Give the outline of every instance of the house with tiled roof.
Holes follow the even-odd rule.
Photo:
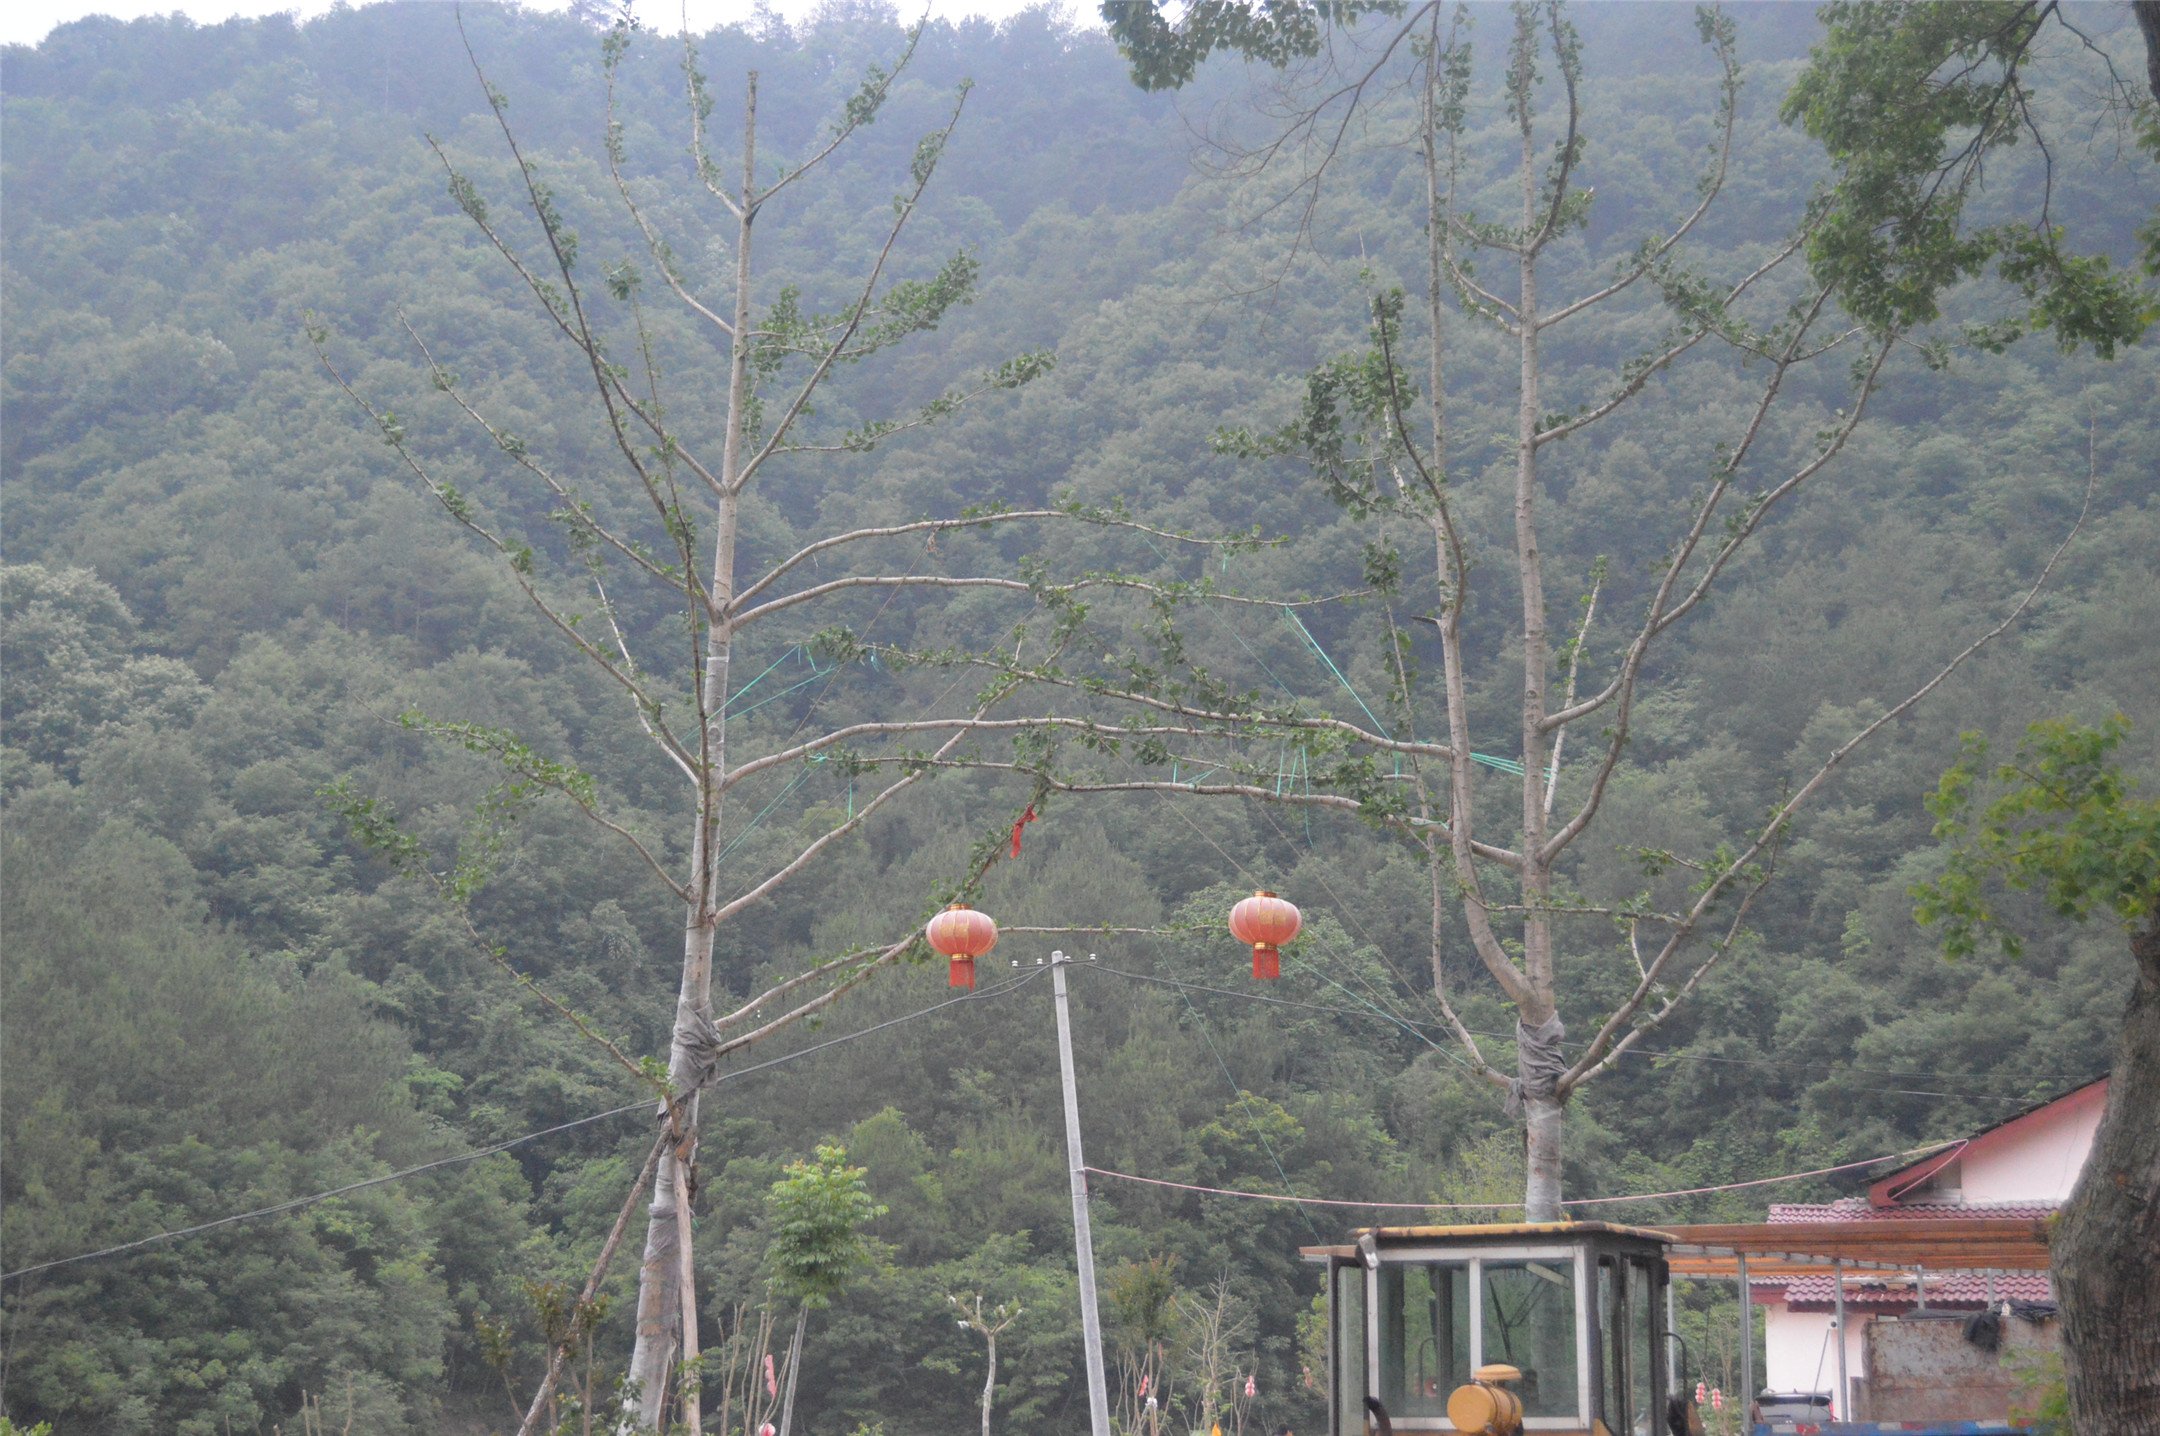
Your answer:
[[[2089,1153],[2105,1104],[2105,1078],[2018,1113],[1926,1157],[1873,1177],[1865,1195],[1822,1204],[1772,1204],[1767,1221],[1774,1225],[1881,1219],[1976,1217],[2045,1218],[2066,1202]],[[1846,1362],[1852,1378],[1865,1379],[1866,1322],[1924,1311],[1973,1312],[2010,1302],[2016,1310],[2054,1302],[2046,1273],[1917,1271],[1847,1271],[1844,1276]],[[1781,1392],[1831,1392],[1838,1364],[1832,1335],[1836,1293],[1829,1275],[1751,1282],[1751,1297],[1766,1308],[1766,1386]]]

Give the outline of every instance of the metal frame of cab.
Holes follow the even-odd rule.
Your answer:
[[[1353,1232],[1351,1244],[1303,1248],[1300,1255],[1326,1269],[1329,1436],[1364,1436],[1363,1397],[1382,1398],[1380,1267],[1435,1262],[1464,1262],[1468,1268],[1470,1368],[1494,1359],[1484,1349],[1482,1262],[1535,1260],[1566,1267],[1573,1275],[1577,1404],[1573,1416],[1525,1416],[1524,1436],[1631,1436],[1640,1429],[1634,1414],[1612,1411],[1606,1367],[1608,1315],[1600,1301],[1597,1274],[1601,1259],[1613,1260],[1616,1271],[1645,1271],[1651,1284],[1643,1310],[1655,1335],[1647,1361],[1648,1431],[1662,1432],[1670,1366],[1667,1321],[1670,1268],[1665,1255],[1673,1238],[1661,1231],[1594,1222],[1374,1228]],[[1362,1276],[1364,1328],[1362,1347],[1363,1391],[1346,1392],[1338,1290],[1346,1269]],[[1389,1412],[1397,1433],[1452,1432],[1455,1427],[1443,1416]],[[1357,1423],[1346,1422],[1346,1397],[1356,1398]],[[1361,1240],[1369,1237],[1378,1266],[1368,1266]]]

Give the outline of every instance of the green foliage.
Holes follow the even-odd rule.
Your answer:
[[[1404,294],[1399,288],[1375,296],[1370,304],[1373,345],[1363,352],[1336,357],[1309,373],[1298,419],[1259,436],[1243,430],[1221,429],[1210,440],[1216,452],[1243,459],[1290,455],[1304,458],[1335,502],[1359,518],[1399,505],[1407,493],[1402,477],[1406,469],[1424,476],[1424,467],[1403,426],[1403,417],[1418,395],[1415,382],[1395,357],[1400,346]],[[1416,498],[1430,497],[1422,484]]]
[[[398,714],[522,737],[532,753],[589,777],[605,811],[679,867],[676,776],[624,741],[620,698],[554,657],[507,579],[395,470],[396,453],[314,375],[307,314],[385,397],[411,441],[446,444],[469,511],[528,552],[542,585],[582,582],[576,517],[518,494],[516,456],[451,410],[391,311],[440,336],[526,454],[608,455],[560,397],[578,382],[471,245],[421,132],[442,135],[498,221],[505,177],[472,122],[489,120],[445,8],[368,6],[293,22],[85,21],[2,56],[8,366],[0,378],[6,931],[0,1107],[9,1268],[285,1200],[632,1103],[649,1095],[428,901],[316,795],[348,774],[433,872],[453,871],[469,820],[505,776],[493,755],[399,724]],[[1781,560],[1740,579],[1670,654],[1672,684],[1641,715],[1613,797],[1640,847],[1693,860],[1756,825],[1779,788],[1880,710],[1870,704],[1997,619],[2098,478],[2093,521],[2017,644],[1887,734],[1797,825],[1727,982],[1575,1106],[1570,1189],[1600,1195],[1732,1182],[1900,1149],[1972,1129],[2094,1073],[2128,987],[2119,941],[2043,918],[1953,968],[1911,922],[1908,889],[1946,861],[1921,800],[1957,753],[1959,730],[2003,744],[2047,712],[2121,710],[2123,771],[2152,783],[2160,549],[2150,342],[2108,367],[2033,348],[1901,378],[1855,442],[1850,484],[1803,503],[1775,529]],[[1281,262],[1289,228],[1223,225],[1223,206],[1266,197],[1233,176],[1192,174],[1181,111],[1133,86],[1100,36],[1025,17],[926,30],[867,131],[863,171],[807,181],[802,214],[761,220],[761,240],[809,255],[804,311],[830,313],[916,137],[946,116],[960,78],[979,80],[897,278],[930,283],[952,255],[980,257],[974,304],[883,354],[816,420],[824,442],[938,400],[932,373],[1000,373],[1004,355],[1060,358],[995,414],[969,405],[865,458],[804,452],[745,517],[746,550],[781,557],[836,527],[1064,505],[1154,525],[1148,540],[1095,522],[878,539],[892,572],[1037,560],[1248,595],[1352,592],[1390,577],[1403,613],[1431,611],[1413,524],[1355,522],[1304,471],[1261,481],[1207,441],[1223,428],[1263,432],[1297,414],[1316,364],[1376,348],[1361,296],[1417,287],[1422,179],[1391,150],[1361,149],[1264,301],[1227,299]],[[1008,931],[983,990],[1048,943],[1013,927],[1080,921],[1168,930],[1088,937],[1073,1006],[1090,1160],[1106,1169],[1354,1201],[1484,1200],[1512,1153],[1492,1093],[1432,1045],[1430,893],[1422,870],[1366,828],[1269,804],[1173,807],[1147,793],[1058,802],[979,900]],[[530,1391],[545,1315],[526,1282],[577,1290],[646,1151],[640,1116],[292,1214],[7,1284],[6,1404],[58,1436],[299,1428],[303,1391],[340,1423],[354,1375],[355,1431],[501,1429],[507,1418],[479,1325],[503,1333],[512,1383]],[[798,1416],[808,1429],[932,1436],[972,1422],[982,1345],[949,1312],[954,1290],[1019,1301],[1029,1314],[1000,1341],[1000,1422],[1018,1434],[1078,1429],[1085,1419],[1060,1109],[1042,984],[954,1008],[726,1085],[699,1161],[700,1284],[713,1319],[765,1298],[764,1194],[822,1138],[840,1141],[884,1212],[865,1238],[891,1253],[812,1324]],[[489,942],[632,1054],[666,1052],[682,911],[564,793],[522,809],[465,908]],[[1599,623],[1584,646],[1585,683],[1611,658],[1602,616],[1629,611],[1666,535],[1647,521],[1688,499],[1740,399],[1706,369],[1651,380],[1652,405],[1552,471],[1554,619],[1607,559]],[[715,985],[736,994],[891,930],[1033,786],[943,773],[883,825],[838,844],[799,896],[756,906],[719,946]],[[1688,18],[1655,7],[1583,7],[1587,101],[1613,120],[1600,152],[1622,168],[1559,251],[1553,284],[1593,286],[1632,250],[1655,205],[1692,192],[1713,115]],[[1299,1331],[1317,1284],[1294,1248],[1341,1234],[1317,1211],[1095,1183],[1097,1250],[1105,1271],[1175,1256],[1174,1279],[1232,1282],[1252,1314],[1266,1428],[1307,1430],[1324,1398],[1300,1383]],[[1021,637],[1011,609],[875,594],[758,642],[744,752],[771,752],[812,723],[916,718],[957,673],[896,668],[892,651],[974,651]],[[466,8],[465,22],[528,126],[587,270],[634,256],[651,307],[662,282],[639,239],[606,220],[592,29],[565,15]],[[1277,613],[1180,603],[1189,651],[1218,688],[1286,709],[1355,711],[1344,682],[1391,720],[1393,654],[1431,672],[1423,624],[1389,634],[1382,603],[1298,610],[1341,682]],[[1819,176],[1807,139],[1770,113],[1817,35],[1809,6],[1740,13],[1742,205],[1702,246],[1707,265],[1753,264],[1764,234],[1782,233]],[[874,14],[702,37],[699,58],[731,105],[742,75],[788,147],[811,142],[904,37]],[[749,872],[862,800],[845,761],[793,766],[742,786],[722,840]],[[1511,421],[1511,369],[1473,334],[1451,489],[1481,564],[1511,540],[1489,437]],[[2140,174],[2072,148],[2057,155],[2061,222],[2128,254],[2149,213]],[[1231,901],[1267,885],[1303,907],[1307,927],[1268,997],[1219,927]],[[668,46],[632,47],[618,70],[627,153],[662,155],[682,104]],[[1552,367],[1571,410],[1663,323],[1649,301],[1627,336],[1555,330]],[[888,974],[837,1010],[819,1041],[944,1001],[943,965]],[[1586,852],[1570,881],[1609,901],[1662,903],[1700,876],[1680,863],[1649,879],[1624,853]],[[1587,1005],[1633,978],[1626,933],[1586,922],[1564,961]],[[711,412],[711,349],[655,326],[672,415]],[[1827,1198],[1830,1183],[1625,1210],[1632,1220],[1759,1219],[1762,1195]],[[1155,611],[1091,590],[1070,605],[1148,663]],[[1468,1022],[1492,1033],[1513,1015],[1442,931]],[[619,602],[635,651],[680,651],[680,617]],[[625,1351],[635,1300],[620,1260],[594,1349]],[[1241,104],[1244,79],[1219,51],[1186,92]],[[1500,145],[1499,96],[1464,95],[1466,142]],[[1465,615],[1471,643],[1504,654],[1515,639],[1502,605]],[[1995,151],[2003,191],[2035,182],[2030,145]],[[1506,695],[1471,689],[1480,734],[1512,720]],[[1247,534],[1250,544],[1185,553],[1161,534]],[[1206,773],[1208,756],[1158,737],[1163,769]],[[837,672],[787,655],[833,628]],[[1813,390],[1795,446],[1843,401]],[[1030,619],[1028,660],[1061,638]]]
[[[1320,54],[1330,27],[1348,25],[1369,14],[1399,14],[1405,7],[1401,0],[1205,0],[1184,7],[1173,26],[1156,3],[1104,0],[1099,11],[1131,68],[1133,82],[1146,90],[1177,89],[1191,81],[1200,64],[1220,49],[1276,67]]]
[[[2017,956],[2024,945],[1988,900],[1991,881],[2015,890],[2037,889],[2048,911],[2079,923],[2102,911],[2131,927],[2160,917],[2160,801],[2133,798],[2134,783],[2110,757],[2130,730],[2127,719],[2115,714],[2096,728],[2052,720],[2032,724],[2011,761],[1988,767],[1988,740],[1980,734],[1966,734],[1964,751],[1928,803],[1938,820],[1934,835],[1951,846],[1943,875],[1914,887],[1915,919],[1924,925],[1942,924],[1944,953],[1952,957],[1970,956],[1984,933],[1992,932],[2007,955]],[[1976,786],[1990,781],[1998,791],[1976,811]]]
[[[56,806],[51,790],[13,805],[3,845],[10,952],[3,999],[9,1069],[6,1109],[5,1243],[11,1268],[25,1266],[374,1176],[443,1150],[405,1092],[405,1039],[367,1010],[364,985],[334,965],[303,978],[242,950],[204,921],[178,854],[161,842]],[[490,1282],[444,1242],[460,1194],[515,1220],[482,1171],[468,1168],[435,1192],[385,1186],[270,1220],[206,1233],[125,1259],[61,1268],[10,1283],[11,1398],[71,1429],[212,1431],[285,1419],[301,1397],[349,1374],[378,1400],[380,1430],[420,1431],[428,1386],[441,1378],[454,1274],[479,1298]],[[494,1224],[478,1210],[472,1237]]]
[[[1116,1340],[1124,1350],[1139,1352],[1175,1339],[1177,1286],[1174,1275],[1176,1256],[1159,1252],[1140,1262],[1129,1263],[1110,1273],[1102,1284],[1102,1300]]]
[[[1808,240],[1811,266],[1856,317],[1883,330],[1906,330],[1934,322],[1956,282],[1992,270],[2027,303],[2023,313],[1967,327],[1970,338],[1996,349],[2029,329],[2051,333],[2066,350],[2087,344],[2104,357],[2135,341],[2160,314],[2160,298],[2134,274],[2119,270],[2106,253],[2074,250],[2066,227],[2052,218],[2049,180],[2035,218],[1973,223],[1986,168],[2002,150],[2025,141],[2044,149],[2065,139],[2043,120],[2031,76],[2056,8],[2023,0],[1926,0],[1840,0],[1822,11],[1827,35],[1785,99],[1783,115],[1823,144],[1834,166],[1834,182]],[[2128,104],[2151,111],[2153,99],[2133,93]],[[2160,120],[2148,112],[2138,123],[2148,129]]]
[[[867,1169],[847,1166],[847,1148],[836,1143],[819,1143],[812,1157],[788,1165],[766,1196],[766,1212],[772,1235],[766,1256],[777,1291],[814,1309],[826,1307],[853,1276],[875,1262],[876,1248],[864,1235],[864,1228],[890,1209],[874,1200],[865,1181]]]
[[[2067,1384],[2061,1355],[2053,1352],[2035,1353],[2010,1353],[2004,1363],[2013,1369],[2016,1384],[2010,1402],[2010,1418],[2043,1436],[2074,1436],[2070,1419]]]
[[[0,569],[0,601],[9,617],[0,663],[9,675],[4,695],[0,695],[0,723],[7,733],[11,784],[29,776],[19,765],[34,762],[74,777],[86,747],[101,730],[131,722],[155,726],[177,725],[190,719],[205,695],[201,683],[186,665],[170,658],[135,653],[140,625],[115,590],[84,568],[51,570],[34,563]]]

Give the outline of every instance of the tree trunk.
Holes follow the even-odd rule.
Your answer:
[[[981,1416],[981,1436],[991,1436],[994,1388],[997,1368],[996,1333],[992,1331],[986,1334],[988,1349],[988,1367],[982,1395]]]
[[[752,231],[756,214],[754,170],[758,74],[751,71],[746,95],[742,192],[738,224],[732,348],[720,481],[723,491],[716,504],[704,672],[700,681],[703,751],[690,864],[695,900],[686,916],[684,954],[670,1054],[669,1082],[679,1098],[681,1160],[696,1162],[699,1101],[694,1086],[699,1070],[695,1044],[711,1023],[711,961],[717,905],[715,859],[722,809],[718,783],[727,770],[725,714],[732,644],[730,615],[740,499],[734,485],[741,465],[749,381]],[[688,1299],[680,1283],[694,1254],[681,1248],[688,1235],[688,1212],[675,1207],[677,1153],[672,1142],[656,1176],[640,1279],[635,1338],[629,1375],[638,1404],[633,1429],[660,1431],[668,1373],[678,1347],[676,1335]]]
[[[1514,516],[1523,638],[1521,706],[1521,900],[1524,905],[1522,975],[1531,1000],[1518,1003],[1518,1020],[1532,1027],[1551,1019],[1556,1006],[1551,923],[1537,908],[1551,898],[1551,862],[1542,853],[1546,828],[1543,799],[1546,693],[1550,665],[1537,508],[1539,493],[1539,426],[1543,422],[1539,343],[1538,265],[1543,243],[1527,89],[1521,101],[1522,156],[1519,177],[1521,212],[1518,312],[1519,377],[1516,482]],[[1526,1151],[1525,1221],[1561,1220],[1563,1100],[1546,1077],[1523,1092]]]
[[[1525,1220],[1531,1222],[1552,1222],[1562,1220],[1562,1143],[1564,1102],[1559,1097],[1532,1097],[1525,1098],[1526,1159]]]
[[[2160,101],[2160,0],[2132,0],[2131,9],[2141,29],[2146,45],[2146,60],[2148,87],[2155,101]]]
[[[2061,1306],[2065,1343],[2065,1368],[2073,1429],[2081,1436],[2160,1436],[2160,1117],[2160,963],[2160,913],[2152,913],[2130,939],[2137,971],[2109,1084],[2105,1109],[2089,1158],[2050,1242],[2054,1282]]]
[[[668,1378],[677,1356],[680,1319],[685,1302],[680,1277],[693,1255],[682,1248],[683,1214],[676,1192],[688,1192],[687,1173],[681,1173],[674,1142],[670,1140],[657,1172],[641,1268],[635,1339],[629,1375],[635,1386],[637,1404],[633,1429],[648,1432],[662,1429]],[[696,1012],[709,1016],[711,926],[709,921],[692,926],[688,932],[669,1073],[679,1090],[692,1079],[692,1057],[684,1037],[695,1030],[685,1023],[685,1013]],[[698,1098],[694,1093],[680,1103],[687,1129],[684,1146],[694,1157]]]
[[[681,1351],[681,1372],[678,1383],[681,1396],[681,1423],[694,1436],[703,1436],[700,1357],[693,1260],[692,1198],[688,1186],[688,1175],[683,1164],[677,1163],[675,1174],[676,1186],[679,1272],[677,1291],[680,1303],[679,1332]]]
[[[791,1426],[809,1308],[807,1304],[799,1308],[787,1365],[787,1376],[777,1436],[789,1436]]]

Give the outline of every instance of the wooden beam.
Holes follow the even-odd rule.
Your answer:
[[[1880,1218],[1828,1223],[1686,1225],[1663,1228],[1677,1243],[1671,1258],[1675,1272],[1687,1275],[1733,1275],[1739,1253],[1748,1255],[1750,1271],[1771,1275],[1804,1275],[1839,1258],[1857,1269],[1903,1270],[1922,1265],[1932,1271],[2044,1270],[2049,1266],[2045,1221],[2023,1218],[1962,1218],[1892,1219]]]

